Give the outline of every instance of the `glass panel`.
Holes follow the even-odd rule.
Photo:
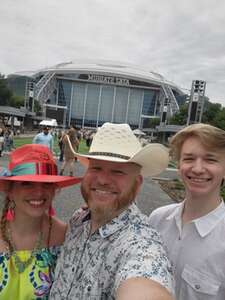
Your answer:
[[[114,87],[105,85],[102,86],[101,101],[99,117],[99,121],[98,124],[99,126],[106,122],[106,121],[111,122],[112,113],[113,103],[114,91]]]
[[[83,119],[84,108],[85,90],[85,84],[81,83],[74,83],[73,90],[72,104],[71,111],[71,120],[72,118],[77,119]]]
[[[116,123],[122,123],[126,122],[126,116],[128,97],[129,88],[118,87],[116,89],[116,97],[114,111],[113,121]]]
[[[100,90],[100,86],[96,84],[88,84],[87,97],[86,104],[85,117],[85,121],[89,120],[95,127],[96,125],[97,117],[98,113],[99,95]]]
[[[130,94],[129,103],[128,114],[127,123],[131,125],[139,125],[140,116],[141,112],[142,102],[143,94],[143,90],[137,89],[130,89]]]
[[[158,91],[146,90],[144,92],[144,99],[142,111],[142,114],[152,116],[155,114],[155,108],[157,96]]]

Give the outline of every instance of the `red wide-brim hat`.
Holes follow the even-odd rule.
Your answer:
[[[0,168],[0,190],[4,189],[4,182],[17,181],[21,182],[25,181],[30,182],[51,183],[55,184],[59,188],[67,187],[81,182],[82,178],[80,177],[62,176],[58,175],[57,166],[50,150],[45,146],[37,144],[28,144],[18,148],[11,153],[10,158],[8,169]]]

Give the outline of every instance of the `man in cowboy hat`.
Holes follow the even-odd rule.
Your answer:
[[[139,211],[134,201],[143,181],[143,176],[156,175],[166,168],[168,161],[168,154],[166,148],[159,144],[149,144],[143,149],[128,124],[119,124],[105,123],[97,132],[93,140],[90,151],[87,155],[75,154],[83,165],[87,167],[81,186],[81,192],[88,206],[87,210],[80,210],[75,213],[70,221],[70,228],[56,268],[55,280],[51,292],[50,299],[54,300],[77,299],[115,299],[120,300],[131,299],[172,300],[171,296],[173,281],[171,273],[171,268],[158,233],[149,226],[148,218]]]

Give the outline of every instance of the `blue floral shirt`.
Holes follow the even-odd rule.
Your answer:
[[[165,286],[168,290],[172,291],[173,281],[170,262],[168,260],[161,239],[156,231],[149,225],[147,216],[143,215],[134,203],[129,208],[117,217],[113,219],[110,223],[106,224],[90,235],[90,215],[89,211],[76,211],[70,222],[70,226],[64,246],[56,267],[55,280],[52,287],[50,297],[51,300],[88,299],[115,299],[116,291],[122,281],[132,277],[145,277],[156,281]]]

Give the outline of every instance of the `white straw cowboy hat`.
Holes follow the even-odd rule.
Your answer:
[[[141,166],[141,174],[144,176],[151,176],[156,175],[162,172],[168,165],[168,152],[167,148],[160,144],[156,143],[151,143],[144,147],[142,147],[140,143],[132,131],[128,124],[122,124],[104,123],[102,127],[98,128],[97,132],[94,136],[90,149],[88,154],[84,155],[77,153],[73,151],[74,155],[78,158],[83,165],[88,166],[89,159],[93,159],[109,161],[114,162],[121,162],[125,163],[130,162],[135,163]]]

